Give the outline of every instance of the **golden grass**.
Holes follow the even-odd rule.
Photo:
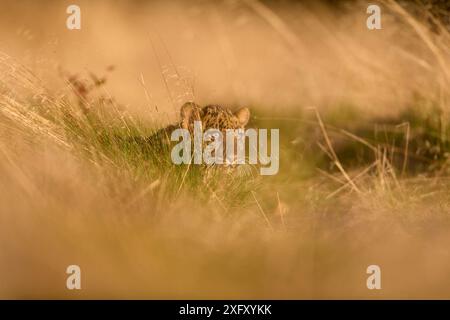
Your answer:
[[[107,12],[119,20],[102,39],[94,36],[107,27],[90,25],[90,16],[104,7],[82,3],[81,8],[90,9],[86,23],[87,32],[79,35],[92,48],[118,49],[116,34],[126,34],[133,45],[111,53],[111,59],[124,59],[117,72],[120,82],[98,87],[98,96],[73,96],[73,82],[66,82],[62,90],[38,76],[39,68],[32,70],[5,54],[0,55],[0,275],[0,298],[446,298],[450,297],[449,257],[448,253],[450,200],[448,172],[448,113],[450,73],[449,32],[439,24],[437,34],[393,0],[383,2],[383,30],[370,32],[365,27],[365,8],[362,2],[336,16],[333,8],[322,4],[295,4],[272,7],[253,0],[242,5],[230,3],[156,5],[133,18],[142,30],[129,29],[123,9],[129,5],[121,3]],[[178,101],[190,96],[201,102],[209,101],[251,104],[254,126],[281,128],[281,171],[276,177],[260,177],[251,168],[239,174],[216,173],[208,175],[194,167],[177,168],[166,161],[163,150],[147,148],[128,139],[145,136],[174,119]],[[76,292],[65,289],[66,266],[78,263],[82,271],[82,290]],[[382,291],[369,291],[366,287],[366,267],[372,263],[382,266]],[[198,71],[194,84],[184,75],[179,63]],[[145,110],[121,105],[112,98],[143,105]],[[144,27],[147,14],[155,19],[149,36]],[[131,85],[126,73],[120,71],[128,65],[137,81]],[[73,45],[70,41],[61,47],[69,55]],[[136,40],[143,38],[152,41],[150,47]],[[184,30],[187,37],[174,37]],[[385,129],[374,130],[373,122]],[[212,40],[220,41],[217,48],[211,44]],[[141,99],[131,97],[139,90]],[[166,18],[175,14],[178,22]],[[143,49],[146,61],[138,54]],[[152,50],[158,59],[150,58]],[[423,113],[412,113],[416,107]]]

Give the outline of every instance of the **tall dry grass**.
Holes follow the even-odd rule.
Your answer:
[[[27,20],[30,13],[12,2],[6,4],[17,21],[9,21],[1,33],[22,26],[14,37],[6,37],[4,53],[0,56],[0,202],[0,298],[449,298],[449,258],[447,245],[449,225],[448,161],[449,33],[437,20],[432,31],[426,23],[433,16],[419,7],[419,16],[393,1],[383,2],[383,31],[369,31],[365,28],[365,3],[356,1],[351,7],[337,7],[315,3],[268,5],[257,1],[221,2],[128,4],[82,3],[83,31],[74,35],[41,20]],[[156,128],[175,120],[180,101],[191,98],[200,101],[251,105],[253,126],[281,128],[281,171],[276,177],[261,177],[252,173],[206,175],[201,169],[172,166],[163,151],[139,143],[133,138],[149,136]],[[103,71],[105,61],[118,67],[93,95],[80,97],[73,82],[52,79],[50,70],[59,63],[75,70]],[[82,271],[82,291],[70,291],[65,288],[66,266],[78,263]],[[382,291],[366,290],[366,267],[371,264],[382,266]],[[54,2],[43,3],[47,13],[63,26],[64,20]]]

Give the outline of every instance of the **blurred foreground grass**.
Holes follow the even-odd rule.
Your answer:
[[[142,143],[145,139],[166,123],[132,116],[112,100],[85,101],[79,96],[74,100],[51,91],[29,70],[6,55],[1,55],[0,110],[0,248],[0,298],[448,298],[450,294],[449,217],[450,211],[448,86],[448,34],[443,33],[440,43],[430,33],[419,33],[424,43],[432,49],[428,60],[438,62],[431,77],[437,79],[436,92],[420,91],[398,112],[375,116],[367,111],[371,106],[342,101],[327,107],[278,108],[269,112],[262,105],[249,106],[253,116],[249,126],[280,129],[280,172],[274,176],[261,176],[251,167],[231,174],[224,171],[172,165],[164,147]],[[66,266],[78,264],[82,271],[82,290],[75,292],[65,289]],[[380,265],[382,272],[382,291],[369,291],[366,287],[366,267],[371,264]],[[393,12],[411,24],[413,29],[423,31],[395,2],[389,2]],[[436,66],[430,62],[420,64],[431,68]],[[361,61],[351,56],[352,63]]]
[[[0,287],[2,297],[228,298],[443,297],[448,294],[445,270],[450,262],[447,249],[450,198],[447,176],[448,132],[442,130],[441,115],[432,109],[423,113],[412,110],[395,118],[370,120],[361,118],[350,108],[339,115],[319,115],[314,108],[293,114],[267,115],[255,111],[251,126],[280,129],[280,173],[272,177],[262,177],[252,170],[231,174],[218,170],[207,176],[202,168],[171,165],[167,150],[145,144],[141,140],[154,132],[153,124],[141,122],[119,111],[112,105],[98,105],[86,115],[76,106],[46,97],[46,102],[36,103],[5,100],[2,105],[1,185],[3,206],[1,211],[2,271],[10,274]],[[65,266],[78,263],[83,271],[83,290],[75,293],[64,290]],[[370,264],[382,265],[384,286],[381,293],[368,292],[365,286],[365,268]],[[424,279],[416,273],[427,274]],[[326,135],[332,144],[327,146]]]

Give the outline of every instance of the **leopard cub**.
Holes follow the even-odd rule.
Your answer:
[[[173,131],[177,129],[188,129],[192,136],[194,129],[194,121],[200,121],[202,125],[202,129],[205,131],[209,129],[216,129],[224,132],[228,129],[244,129],[250,118],[250,112],[248,108],[244,107],[239,109],[234,113],[228,108],[218,105],[207,105],[202,107],[195,103],[191,102],[187,102],[180,108],[180,120],[175,124],[170,125],[158,131],[148,139],[148,142],[155,143],[162,140],[166,143],[170,143],[170,137]]]

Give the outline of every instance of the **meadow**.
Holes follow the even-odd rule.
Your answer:
[[[381,1],[383,29],[367,30],[365,1],[332,4],[326,1],[271,3],[249,0],[242,3],[233,2],[115,3],[81,1],[82,30],[70,32],[64,28],[65,11],[52,1],[44,2],[45,14],[54,20],[30,20],[22,5],[34,6],[31,1],[5,3],[11,17],[23,13],[15,22],[5,15],[0,33],[5,39],[0,47],[0,298],[221,298],[225,299],[374,298],[450,298],[450,179],[450,31],[437,8],[409,2]],[[192,99],[201,104],[216,103],[234,107],[247,106],[251,111],[250,127],[280,130],[280,170],[275,176],[260,176],[258,166],[241,166],[236,171],[206,170],[201,166],[173,165],[165,147],[142,142],[157,130],[177,120],[181,104]],[[82,290],[66,290],[66,268],[73,263],[82,269]],[[382,290],[368,290],[366,268],[374,263],[382,268]]]

